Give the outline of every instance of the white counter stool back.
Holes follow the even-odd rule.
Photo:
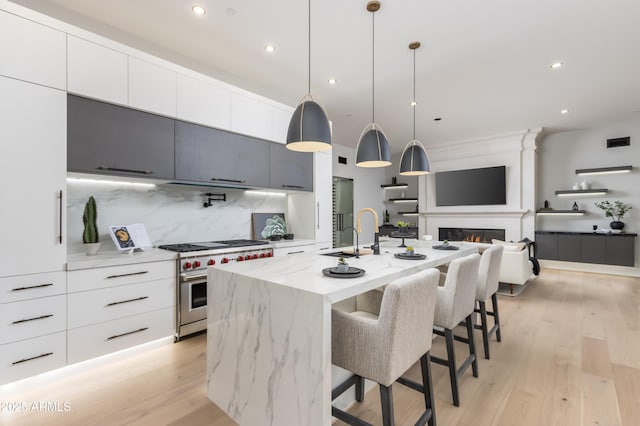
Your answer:
[[[434,325],[444,329],[444,332],[434,328],[434,333],[445,337],[447,356],[447,360],[433,356],[431,358],[432,362],[449,367],[452,394],[454,406],[460,406],[459,398],[458,379],[471,364],[474,377],[478,377],[478,367],[473,332],[472,316],[475,306],[475,299],[480,259],[480,255],[475,253],[464,257],[455,259],[450,262],[443,286],[437,288],[437,296]],[[469,354],[458,370],[456,363],[454,345],[454,339],[469,344]],[[454,334],[453,329],[463,321],[466,323],[467,334],[466,338]]]
[[[477,306],[474,311],[480,314],[480,323],[473,326],[482,331],[484,351],[484,358],[490,359],[489,341],[492,335],[495,333],[497,341],[501,343],[501,333],[498,309],[497,294],[502,256],[504,246],[500,245],[494,245],[484,251],[481,257],[478,274],[478,282],[476,292],[476,298]],[[490,331],[488,328],[487,316],[492,316],[494,319],[494,324]],[[492,305],[492,311],[486,311],[486,301],[491,297]]]
[[[356,374],[332,391],[332,399],[336,398],[354,384],[356,384],[356,399],[361,402],[363,398],[362,386],[362,377],[379,383],[382,408],[383,425],[394,425],[392,384],[415,363],[420,360],[422,371],[422,385],[408,380],[399,381],[423,393],[426,409],[416,424],[435,426],[435,408],[432,387],[429,351],[431,347],[433,322],[436,298],[436,290],[440,273],[432,268],[394,281],[386,286],[384,293],[375,290],[358,296],[356,302],[356,312],[349,313],[332,309],[332,363]],[[333,407],[332,415],[352,425],[370,425],[355,416]]]

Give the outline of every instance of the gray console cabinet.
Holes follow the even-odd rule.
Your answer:
[[[536,256],[541,259],[625,266],[635,266],[635,254],[636,234],[606,235],[589,233],[569,232],[540,231],[536,233]]]
[[[268,187],[270,179],[269,167],[270,163],[270,143],[265,141],[233,133],[180,121],[176,121],[175,128],[175,169],[176,180],[242,187]]]
[[[285,145],[276,143],[271,143],[270,152],[270,167],[271,171],[270,178],[270,184],[271,188],[278,189],[309,191],[313,191],[313,154],[288,150]]]
[[[70,171],[112,175],[120,175],[162,179],[174,179],[174,120],[156,115],[68,94],[67,101],[67,169]]]

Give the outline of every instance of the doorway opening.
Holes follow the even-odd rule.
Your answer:
[[[353,227],[353,179],[334,176],[332,187],[333,213],[333,247],[338,248],[353,245],[353,230],[347,227]]]

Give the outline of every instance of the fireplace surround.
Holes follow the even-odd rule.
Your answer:
[[[491,243],[491,239],[505,240],[505,229],[468,228],[461,228],[442,227],[438,228],[440,241],[446,240],[453,241],[466,241],[482,243]]]

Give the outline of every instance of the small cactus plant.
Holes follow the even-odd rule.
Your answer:
[[[99,236],[96,223],[97,215],[97,211],[95,199],[92,195],[85,205],[83,216],[84,229],[83,234],[83,243],[99,243]]]

